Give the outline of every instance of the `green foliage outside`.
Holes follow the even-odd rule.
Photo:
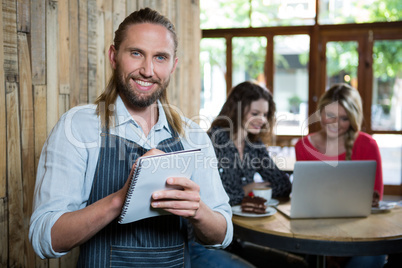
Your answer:
[[[370,5],[368,9],[370,13],[369,12],[369,16],[371,21],[400,21],[402,18],[402,4],[400,0],[377,0],[372,4]]]
[[[258,1],[228,0],[215,1],[219,6],[221,16],[210,18],[204,9],[201,10],[201,25],[206,24],[208,20],[215,20],[218,28],[222,28],[222,21],[226,21],[230,25],[234,21],[237,27],[248,28],[250,25],[250,6],[254,12],[251,17],[263,21],[275,19],[272,17],[262,18],[264,11],[270,11],[267,9],[277,8],[277,5],[267,6],[260,6]],[[402,46],[401,41],[376,41],[372,51],[374,56],[373,63],[374,77],[382,80],[387,79],[392,79],[401,74],[402,70]],[[254,79],[264,70],[265,52],[265,45],[262,37],[257,40],[258,44],[256,44],[256,38],[238,38],[238,41],[234,41],[233,62],[233,69],[246,68],[249,77]],[[358,62],[357,42],[332,42],[327,48],[327,57],[328,61],[327,72],[329,76],[335,75],[342,71],[349,74],[352,79],[357,77],[356,73]],[[401,0],[377,0],[368,5],[363,1],[357,4],[365,11],[371,21],[396,21],[402,19],[402,13]],[[211,59],[213,64],[223,65],[226,61],[221,58],[226,56],[224,48],[207,43],[201,47],[203,50],[208,51],[220,59]],[[287,68],[288,65],[285,58],[279,55],[275,55],[275,64]],[[302,65],[308,64],[308,53],[299,55],[299,60]],[[264,14],[272,14],[272,12],[267,12]],[[360,22],[355,20],[356,24]]]
[[[386,41],[376,41],[373,48],[373,63],[374,77],[382,80],[397,77],[398,72],[402,72],[402,41],[394,41],[390,42]],[[328,60],[333,63],[329,67],[328,73],[330,76],[343,70],[349,73],[352,77],[356,78],[357,74],[355,74],[353,70],[358,66],[358,58],[357,47],[354,48],[353,42],[343,42],[337,44],[336,48],[331,48],[331,51],[327,51]],[[368,11],[370,21],[395,21],[402,20],[402,4],[400,0],[376,0],[368,6],[363,7]],[[353,21],[358,23],[359,21]]]
[[[353,78],[357,78],[357,73],[356,73],[358,65],[358,43],[354,41],[348,42],[332,42],[328,43],[326,48],[327,66],[327,75],[331,77],[336,75],[342,71],[349,74]]]
[[[246,73],[246,80],[256,80],[259,74],[263,73],[264,71],[266,44],[266,37],[242,37],[240,38],[233,38],[233,60],[234,70],[244,70]]]
[[[373,56],[374,72],[374,76],[382,81],[385,81],[389,78],[393,78],[402,76],[402,40],[397,40],[393,41],[375,41],[373,48]]]

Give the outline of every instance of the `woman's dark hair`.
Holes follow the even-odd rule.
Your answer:
[[[266,144],[270,140],[274,124],[275,124],[275,115],[276,109],[272,94],[265,88],[255,83],[248,81],[239,84],[232,89],[218,116],[212,123],[210,130],[214,127],[218,127],[230,129],[236,135],[240,124],[242,124],[244,119],[245,114],[249,111],[251,103],[258,100],[263,99],[267,101],[269,107],[267,115],[267,123],[262,127],[261,131],[258,135],[248,134],[248,139],[253,142],[260,140]]]

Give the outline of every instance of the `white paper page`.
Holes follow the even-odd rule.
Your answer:
[[[137,165],[140,169],[134,188],[131,192],[131,199],[126,198],[124,208],[119,220],[119,223],[124,224],[150,217],[170,214],[162,209],[156,209],[151,207],[151,196],[153,192],[160,190],[166,189],[166,180],[170,177],[183,177],[190,178],[195,168],[197,158],[197,154],[199,158],[201,154],[199,149],[195,150],[181,151],[176,152],[139,158]]]

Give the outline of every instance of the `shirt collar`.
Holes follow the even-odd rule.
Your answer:
[[[155,130],[159,130],[164,129],[167,131],[171,134],[172,134],[170,130],[166,115],[162,105],[160,101],[159,100],[157,101],[158,107],[158,120],[154,127]]]
[[[137,127],[140,127],[137,123],[132,117],[128,111],[121,98],[118,94],[115,104],[116,114],[116,122],[115,126],[117,127],[124,124],[131,122],[132,123]],[[158,99],[157,101],[158,109],[158,120],[156,124],[154,125],[153,129],[156,131],[163,129],[167,131],[171,134],[172,134],[169,127],[165,112],[161,103]]]

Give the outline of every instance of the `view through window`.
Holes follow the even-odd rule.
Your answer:
[[[233,45],[232,54],[234,55],[232,64],[233,68],[232,77],[232,85],[233,87],[242,82],[249,80],[255,81],[265,86],[266,84],[264,74],[264,66],[265,62],[266,50],[267,41],[265,37],[234,37],[233,40]]]
[[[202,90],[200,116],[208,120],[201,122],[204,128],[208,128],[210,123],[219,112],[225,100],[229,88],[245,80],[254,80],[271,86],[277,108],[277,124],[275,129],[276,135],[290,138],[308,134],[309,129],[306,120],[316,105],[319,95],[333,84],[341,82],[350,84],[361,92],[365,107],[365,116],[369,131],[377,141],[384,161],[384,184],[402,185],[402,117],[402,36],[400,29],[395,32],[395,25],[399,25],[402,20],[402,10],[400,0],[295,0],[289,1],[243,0],[204,0],[200,2],[201,12],[201,28],[204,29],[200,56],[202,76]],[[317,18],[315,13],[317,1],[319,8]],[[371,30],[371,24],[381,28]],[[322,73],[320,67],[325,68],[325,73]],[[227,54],[227,46],[232,50]],[[389,22],[381,25],[377,22]],[[325,49],[325,55],[319,54]]]
[[[373,92],[371,116],[372,120],[372,128],[375,130],[389,130],[402,131],[402,48],[402,40],[381,40],[374,42],[373,51]]]
[[[199,122],[201,127],[206,130],[209,128],[212,121],[218,114],[226,99],[226,82],[225,78],[226,74],[226,43],[224,38],[205,38],[201,40],[200,62],[201,66],[201,74],[202,80],[201,91],[200,120]]]
[[[357,73],[359,57],[358,52],[358,43],[355,41],[348,41],[346,42],[340,41],[336,42],[328,42],[326,45],[326,70],[327,74],[326,85],[326,90],[332,85],[336,83],[345,83],[350,84],[353,88],[358,88],[357,79]]]
[[[274,100],[276,104],[277,116],[277,124],[275,130],[277,135],[308,135],[308,126],[306,123],[308,116],[308,69],[309,41],[310,39],[308,35],[288,35],[286,36],[274,36],[274,63],[275,67],[274,74]]]
[[[319,0],[319,8],[320,6],[318,21],[321,24],[333,24],[356,23],[365,23],[391,21],[397,21],[401,20],[401,0]]]

